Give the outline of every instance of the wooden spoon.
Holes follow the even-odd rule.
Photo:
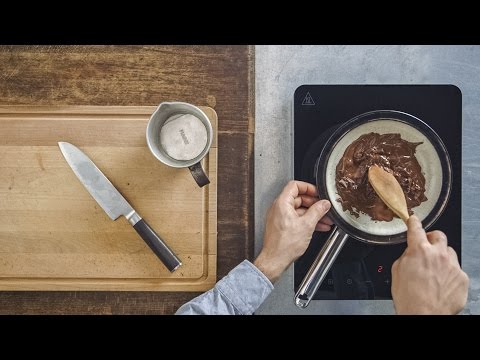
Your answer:
[[[400,185],[394,176],[377,165],[374,165],[369,168],[368,175],[368,179],[373,188],[383,202],[406,223],[407,223],[409,216],[405,196]]]

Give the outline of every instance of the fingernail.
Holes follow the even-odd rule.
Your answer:
[[[414,214],[410,216],[408,220],[408,223],[419,223],[421,226],[421,223],[419,219],[416,215],[415,215]]]
[[[328,211],[330,209],[331,205],[329,201],[327,200],[322,200],[321,202],[323,210],[326,211]]]

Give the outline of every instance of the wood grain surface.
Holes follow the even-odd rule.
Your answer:
[[[198,187],[188,169],[176,169],[159,162],[150,152],[147,146],[145,132],[149,118],[156,108],[152,106],[14,106],[0,106],[0,209],[0,290],[98,290],[205,291],[214,286],[216,279],[217,203],[217,115],[211,107],[200,107],[210,119],[214,135],[210,150],[201,163],[211,183],[203,188]],[[87,154],[134,208],[162,237],[182,261],[182,266],[172,274],[168,271],[125,219],[111,220],[78,180],[58,148],[58,140],[74,144]]]
[[[254,93],[254,60],[253,47],[247,46],[0,46],[0,105],[24,104],[29,105],[106,105],[156,106],[163,101],[176,100],[214,107],[219,117],[218,147],[218,250],[217,278],[219,279],[245,258],[253,258],[253,165]],[[177,292],[68,292],[4,291],[0,293],[0,314],[172,314],[182,304],[200,293]]]

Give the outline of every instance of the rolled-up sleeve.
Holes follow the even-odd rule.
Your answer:
[[[177,315],[206,315],[210,314],[227,315],[248,315],[253,313],[263,302],[272,291],[274,287],[265,275],[248,260],[245,260],[229,272],[229,274],[219,281],[214,288],[184,304],[176,312]]]

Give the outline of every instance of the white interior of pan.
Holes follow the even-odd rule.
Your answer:
[[[411,142],[424,142],[417,147],[415,155],[421,167],[426,180],[426,190],[425,194],[428,200],[424,202],[419,206],[412,209],[415,215],[417,215],[421,221],[427,217],[434,207],[437,200],[440,195],[442,187],[442,169],[440,159],[433,145],[425,135],[415,128],[403,122],[393,119],[376,119],[358,126],[352,129],[343,136],[337,143],[332,151],[327,164],[326,182],[327,192],[332,204],[341,217],[347,222],[358,229],[371,234],[376,235],[391,236],[406,231],[406,226],[401,219],[395,218],[390,222],[372,220],[369,216],[363,213],[357,218],[348,211],[343,211],[341,204],[337,200],[339,197],[335,183],[336,167],[343,155],[346,148],[354,141],[364,134],[374,132],[381,134],[390,133],[397,133],[401,134],[401,138]]]

